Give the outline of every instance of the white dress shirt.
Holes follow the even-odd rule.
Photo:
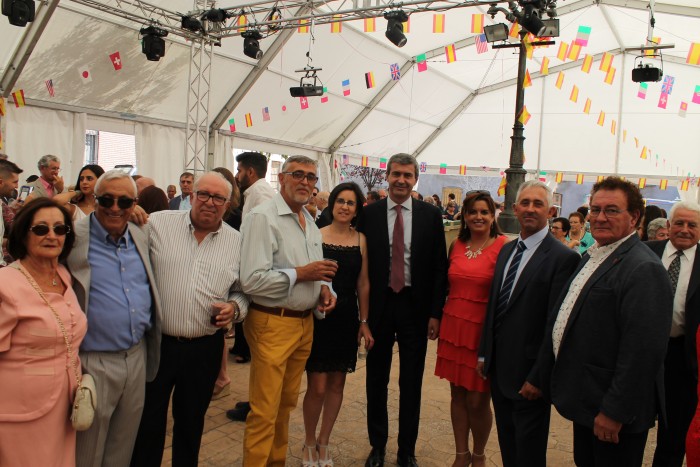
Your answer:
[[[243,192],[244,201],[242,211],[242,219],[254,208],[266,201],[273,198],[275,194],[275,192],[271,185],[264,179],[259,179]]]
[[[511,294],[515,288],[519,279],[520,274],[548,234],[549,229],[547,224],[543,229],[523,240],[521,236],[519,235],[514,249],[505,265],[503,279],[501,287],[505,281],[509,267],[514,256],[517,251],[517,241],[522,241],[525,245],[526,249],[522,254],[521,260],[518,267],[511,290]]]
[[[697,248],[697,244],[683,251],[680,263],[680,269],[677,286],[674,297],[672,321],[670,337],[678,337],[685,334],[685,309],[689,282],[694,263]],[[675,257],[677,248],[668,240],[661,259],[664,266],[667,270]]]
[[[404,231],[404,267],[405,287],[411,286],[410,254],[411,250],[412,232],[412,197],[401,203]],[[391,262],[393,239],[393,230],[397,215],[394,208],[397,204],[389,197],[387,197],[387,214],[389,245],[389,264],[391,269]],[[389,287],[391,279],[391,270],[389,274]]]

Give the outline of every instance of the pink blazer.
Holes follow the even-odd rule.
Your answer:
[[[75,372],[67,357],[67,350],[63,335],[53,313],[21,272],[11,267],[0,268],[0,382],[0,422],[17,422],[34,420],[45,414],[58,403],[70,404],[76,388]],[[47,294],[47,298],[61,318],[69,336],[73,334],[72,347],[77,351],[86,332],[87,322],[71,286],[70,274],[63,266],[59,266],[59,275],[66,286],[65,294]],[[77,363],[80,372],[79,359]]]

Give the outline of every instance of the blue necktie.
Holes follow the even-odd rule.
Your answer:
[[[515,254],[512,259],[502,286],[498,299],[494,324],[495,328],[499,327],[501,321],[505,315],[508,303],[515,281],[516,274],[524,251],[526,247],[522,241],[518,241]]]

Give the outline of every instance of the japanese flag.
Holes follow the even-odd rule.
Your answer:
[[[84,84],[88,83],[92,81],[92,76],[91,72],[87,66],[83,66],[83,67],[78,68],[79,73],[83,83]]]

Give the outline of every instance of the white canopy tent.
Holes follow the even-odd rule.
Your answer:
[[[409,152],[428,164],[428,172],[437,173],[442,163],[449,174],[457,174],[462,164],[472,171],[481,166],[495,175],[508,166],[515,102],[516,55],[511,48],[477,53],[470,27],[472,15],[485,13],[486,5],[445,10],[445,33],[433,33],[433,12],[411,14],[407,45],[400,50],[384,38],[385,19],[376,19],[376,32],[363,32],[363,20],[344,22],[340,33],[332,33],[329,24],[315,26],[311,57],[327,90],[327,103],[317,97],[309,98],[307,110],[289,95],[289,87],[299,84],[298,70],[306,66],[311,35],[288,30],[261,40],[264,67],[244,55],[242,37],[227,37],[215,48],[209,92],[209,121],[219,124],[210,143],[208,165],[232,164],[231,148],[257,149],[284,154],[302,153],[323,160],[328,177],[332,178],[333,159],[358,163],[364,155],[372,166],[395,152]],[[647,184],[668,178],[673,185],[690,176],[692,196],[700,170],[700,104],[692,102],[700,79],[700,66],[685,63],[692,43],[700,43],[700,8],[694,0],[669,0],[656,4],[656,35],[675,48],[663,50],[663,73],[676,79],[665,110],[658,106],[662,83],[649,83],[645,100],[638,97],[640,86],[629,78],[639,52],[627,50],[644,44],[649,21],[648,2],[636,0],[570,0],[559,3],[561,33],[555,46],[536,48],[527,66],[533,85],[526,89],[525,103],[531,117],[525,128],[525,168],[534,173],[564,173],[565,180],[574,180],[577,174],[617,174],[648,179]],[[184,165],[186,108],[190,59],[189,44],[180,37],[168,37],[166,55],[158,62],[148,62],[141,53],[137,23],[67,0],[42,3],[45,12],[54,6],[45,28],[38,27],[41,14],[28,29],[13,27],[0,17],[0,76],[4,94],[23,89],[28,106],[15,108],[10,99],[0,125],[6,152],[24,168],[31,169],[42,154],[53,153],[64,159],[64,172],[73,176],[84,162],[84,130],[99,129],[135,135],[139,172],[151,175],[163,186],[176,180]],[[557,58],[560,42],[573,43],[580,25],[591,27],[590,39],[576,60]],[[615,80],[609,85],[599,67],[603,52],[614,55]],[[192,8],[192,0],[153,0],[149,3],[184,13]],[[455,44],[457,61],[447,64],[443,47]],[[414,57],[426,53],[428,70],[419,73]],[[108,55],[119,51],[123,68],[115,70]],[[580,70],[586,54],[595,58],[589,73]],[[391,79],[390,64],[398,64],[402,76],[396,81]],[[540,74],[543,58],[549,58],[549,75]],[[372,71],[375,87],[367,88],[364,76]],[[493,19],[486,15],[486,25],[505,21],[502,14]],[[45,83],[52,79],[55,96],[50,97]],[[344,95],[343,80],[350,80],[349,95]],[[645,58],[643,62],[661,66],[659,59]],[[556,86],[559,71],[565,76],[560,89]],[[570,99],[574,85],[578,90],[577,103]],[[327,12],[331,1],[312,11]],[[684,117],[680,113],[681,101],[688,104]],[[587,98],[591,101],[589,114],[583,112]],[[263,108],[268,108],[269,120],[263,121]],[[602,111],[606,115],[602,126],[597,124]],[[246,126],[246,114],[250,114],[252,126]],[[88,69],[90,81],[80,77]],[[106,4],[117,5],[116,0],[102,0]],[[31,52],[25,65],[21,59]]]

